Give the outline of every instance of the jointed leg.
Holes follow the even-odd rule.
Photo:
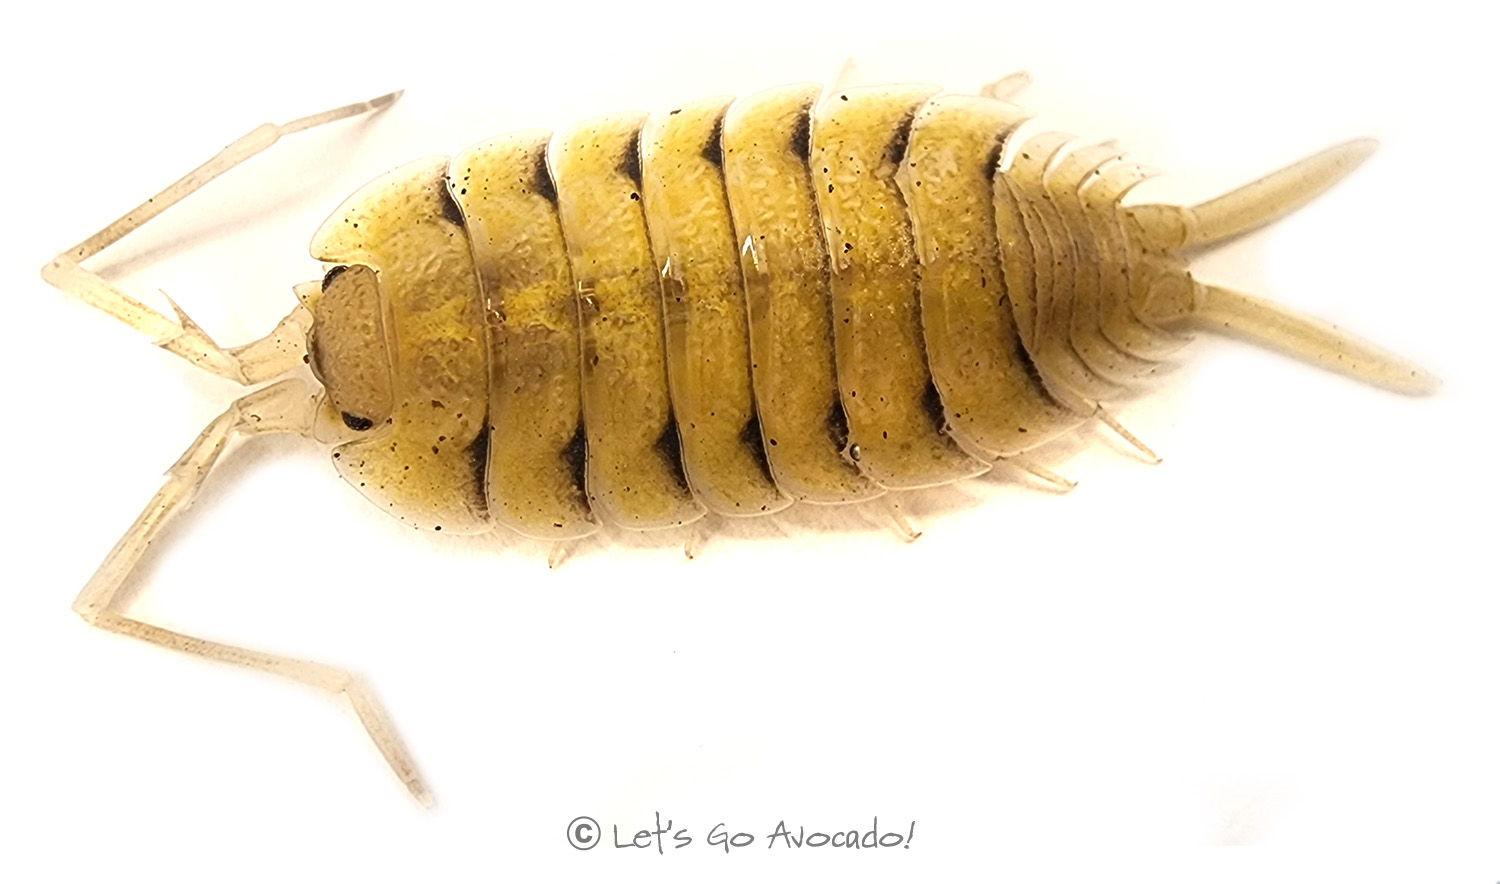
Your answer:
[[[712,513],[706,513],[703,517],[693,522],[687,526],[688,533],[683,545],[683,553],[686,559],[691,560],[695,559],[704,546],[712,537],[714,533],[714,525],[719,517]]]
[[[1102,407],[1098,407],[1093,416],[1139,452],[1145,459],[1154,464],[1160,464],[1163,459],[1141,440],[1126,428],[1106,410]]]
[[[570,552],[570,541],[555,541],[550,548],[547,562],[549,570],[554,570],[560,566],[567,558]]]
[[[1028,71],[1018,70],[996,80],[985,84],[980,89],[978,93],[982,96],[1002,101],[1009,101],[1032,83],[1032,77]]]
[[[250,345],[225,351],[174,305],[175,320],[127,295],[81,264],[230,169],[272,146],[283,136],[390,106],[401,94],[397,92],[276,125],[263,124],[223,149],[213,158],[80,243],[64,251],[42,268],[42,278],[57,288],[77,297],[154,339],[157,345],[216,375],[247,385],[270,379],[292,367],[302,356],[299,350],[287,360],[281,356],[286,350],[274,341],[278,332]]]
[[[887,493],[875,499],[875,503],[884,513],[887,523],[901,539],[908,543],[916,541],[922,536],[922,532],[914,528],[901,510],[899,501],[893,494]]]
[[[825,82],[819,96],[818,104],[822,104],[841,92],[858,85],[861,79],[858,67],[852,56],[846,56],[831,79]]]
[[[133,619],[115,607],[116,598],[148,547],[171,518],[187,508],[232,437],[276,433],[311,433],[318,400],[309,387],[299,380],[285,380],[243,396],[206,427],[169,471],[167,481],[115,546],[72,605],[75,611],[92,625],[156,645],[213,660],[273,673],[347,697],[373,740],[399,778],[419,801],[430,804],[430,795],[388,717],[369,692],[350,673],[325,665],[269,654],[186,635]]]
[[[997,461],[1050,485],[1060,493],[1065,493],[1073,490],[1077,486],[1078,482],[1033,462],[1022,455],[1001,458]]]

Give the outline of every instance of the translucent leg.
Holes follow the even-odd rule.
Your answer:
[[[145,552],[170,519],[187,508],[232,437],[270,433],[310,434],[316,414],[317,396],[302,380],[283,380],[241,398],[207,426],[168,472],[168,479],[112,550],[73,603],[73,609],[91,625],[170,649],[208,659],[272,673],[346,697],[384,758],[417,800],[430,806],[431,797],[388,717],[366,687],[347,672],[326,665],[269,654],[182,634],[131,618],[115,607],[116,598]]]
[[[825,100],[832,95],[856,85],[860,79],[859,70],[853,56],[847,56],[842,62],[832,79],[827,82],[820,97],[820,101]]]
[[[558,541],[553,543],[550,549],[547,561],[549,570],[554,570],[560,566],[568,557],[571,551],[569,543],[565,541]]]
[[[705,525],[714,517],[706,514],[705,518],[695,521],[688,526],[688,534],[683,545],[683,553],[686,559],[691,560],[695,559],[712,533]]]
[[[1060,493],[1065,493],[1073,490],[1078,485],[1077,481],[1034,463],[1023,457],[1002,458],[998,461],[1050,485]]]
[[[1106,410],[1101,407],[1095,410],[1094,417],[1097,419],[1138,451],[1145,459],[1154,464],[1159,464],[1163,460],[1151,448],[1126,428]]]
[[[914,529],[905,515],[901,512],[899,503],[894,495],[886,494],[877,499],[877,503],[883,510],[890,525],[903,540],[909,543],[913,542],[922,536],[922,532]]]
[[[158,345],[210,373],[244,384],[254,384],[274,377],[301,360],[300,350],[288,357],[272,336],[245,347],[224,350],[174,304],[175,320],[129,296],[81,264],[227,171],[270,147],[285,135],[390,106],[402,93],[397,92],[309,116],[280,125],[263,124],[224,148],[216,156],[77,245],[60,253],[41,269],[41,276],[50,284],[153,338]]]
[[[1009,101],[1030,85],[1033,81],[1031,74],[1024,70],[1018,70],[998,79],[985,84],[980,89],[978,93],[982,96],[1002,101]]]

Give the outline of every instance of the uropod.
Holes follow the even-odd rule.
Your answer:
[[[739,99],[709,98],[656,114],[611,114],[559,133],[523,131],[399,167],[354,193],[312,237],[321,277],[295,285],[296,306],[266,337],[223,349],[174,304],[174,317],[155,311],[83,266],[88,259],[284,135],[389,107],[398,93],[252,131],[194,171],[44,266],[45,280],[154,338],[159,346],[214,374],[254,388],[203,429],[73,603],[88,623],[168,648],[278,674],[346,697],[395,773],[420,801],[430,795],[388,717],[365,686],[343,670],[176,633],[122,614],[117,599],[149,544],[189,503],[234,437],[298,433],[330,446],[337,471],[377,506],[419,529],[471,535],[503,528],[562,545],[609,525],[642,530],[688,525],[707,515],[755,517],[801,502],[835,504],[887,499],[888,492],[957,482],[1003,465],[1063,485],[1029,454],[1086,422],[1099,420],[1151,456],[1103,407],[1144,389],[1195,329],[1228,333],[1405,394],[1427,393],[1436,381],[1421,369],[1318,320],[1191,276],[1189,257],[1296,209],[1353,170],[1375,147],[1368,139],[1338,145],[1217,198],[1186,206],[1129,202],[1131,191],[1152,175],[1115,147],[1048,131],[1009,98],[1023,78],[1009,77],[968,96],[921,85],[833,89],[795,84]]]

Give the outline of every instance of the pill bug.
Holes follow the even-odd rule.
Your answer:
[[[543,174],[537,158],[549,143],[538,136],[510,136],[443,161],[418,161],[352,198],[315,239],[316,254],[333,265],[316,286],[303,286],[304,309],[261,348],[237,354],[279,368],[288,364],[310,314],[310,357],[330,396],[313,404],[301,387],[270,386],[208,431],[208,446],[180,464],[179,481],[148,513],[174,505],[201,477],[242,414],[254,414],[257,432],[307,428],[336,443],[341,473],[417,525],[454,532],[487,527],[486,506],[520,502],[506,522],[543,537],[573,537],[592,528],[597,507],[632,528],[686,524],[717,494],[720,512],[777,510],[793,496],[836,502],[873,497],[879,484],[916,487],[981,473],[984,458],[1023,453],[1040,444],[1000,438],[1011,414],[1001,409],[957,408],[964,376],[916,370],[940,350],[930,345],[926,286],[944,273],[1001,287],[1010,262],[1037,294],[993,300],[987,328],[1009,320],[1011,346],[986,354],[1001,376],[1032,393],[1052,436],[1093,416],[1095,404],[1153,370],[1145,361],[1176,342],[1153,322],[1206,294],[1169,261],[1170,206],[1131,214],[1140,230],[1107,231],[1094,223],[1139,173],[1103,146],[1060,152],[1066,143],[1045,133],[1002,140],[1019,127],[1021,113],[1005,102],[947,96],[919,88],[841,90],[819,103],[816,86],[764,92],[745,104],[693,104],[659,118],[611,117],[565,134],[550,145],[555,164]],[[673,304],[691,301],[694,272],[714,259],[688,255],[700,242],[690,234],[674,244],[649,222],[655,207],[681,197],[677,184],[652,173],[668,153],[696,170],[723,168],[732,238],[729,253],[748,294],[749,359],[756,364],[757,286],[776,276],[779,249],[808,261],[785,286],[826,275],[832,300],[820,346],[788,346],[787,389],[815,357],[823,362],[823,388],[792,397],[802,423],[774,436],[758,387],[715,437],[741,462],[737,480],[762,496],[735,499],[712,487],[713,470],[684,461],[701,440],[680,429],[694,385],[674,380],[675,353],[725,351],[673,337]],[[500,477],[493,455],[514,445],[499,422],[480,413],[496,382],[486,375],[480,288],[508,274],[479,260],[476,273],[465,234],[502,241],[504,208],[479,206],[479,194],[513,181],[530,210],[556,205],[556,235],[570,260],[543,264],[573,277],[563,290],[580,305],[581,421],[556,421],[544,459],[549,473],[572,507],[537,523],[533,497],[486,493]],[[911,209],[946,178],[907,159],[948,146],[921,127],[959,107],[958,118],[990,127],[964,143],[965,181],[986,180],[992,209],[1008,195],[1010,249],[971,250],[968,262],[945,255],[931,229],[954,230]],[[1206,241],[1280,214],[1309,181],[1326,187],[1367,150],[1354,142],[1298,166],[1259,190],[1272,207],[1249,218],[1207,205]],[[591,422],[590,409],[609,415],[622,403],[618,387],[588,374],[599,365],[623,378],[644,367],[663,377],[624,415]],[[441,361],[430,376],[378,382],[363,342],[392,348],[398,365]],[[1428,379],[1395,359],[1344,342],[1391,385],[1422,389]],[[1128,283],[1104,299],[1106,262],[1073,262],[1069,255],[1115,251]],[[86,297],[98,292],[75,262],[50,263],[49,279]],[[813,439],[823,447],[811,481],[799,487],[789,450]],[[491,297],[489,327],[524,338],[506,325],[527,305]],[[377,741],[414,793],[422,790],[398,743],[377,733]],[[856,408],[859,390],[876,390],[899,376],[890,410]],[[774,162],[770,180],[800,179],[797,194],[771,194],[748,182]],[[515,162],[476,184],[473,162],[488,150]],[[391,295],[405,275],[422,278],[422,311]],[[106,582],[123,580],[134,552],[123,544],[101,570]],[[207,362],[186,318],[179,314],[180,355]],[[96,582],[79,606],[97,620],[111,590]],[[179,639],[143,625],[105,624],[169,646]],[[382,253],[388,238],[419,245],[420,262]],[[677,148],[673,126],[692,123],[710,135]],[[421,315],[429,308],[470,329],[456,336]],[[768,224],[772,209],[795,202],[800,222]],[[587,278],[581,269],[627,257],[635,263]],[[861,361],[856,352],[874,338],[898,341]],[[324,687],[348,689],[325,669],[306,674]],[[954,306],[954,334],[981,326]],[[773,152],[753,136],[757,124],[778,135]],[[378,732],[378,711],[356,696],[363,718]],[[857,310],[860,297],[881,299],[882,312]],[[660,214],[702,224],[691,209]],[[630,335],[643,326],[659,353]],[[940,171],[959,161],[946,156],[929,161]],[[916,230],[902,246],[901,216]],[[630,281],[624,308],[610,301]],[[632,413],[651,416],[647,427],[629,423]],[[798,242],[774,243],[789,230],[802,235]],[[540,248],[528,223],[526,248]],[[540,468],[505,478],[542,477]]]

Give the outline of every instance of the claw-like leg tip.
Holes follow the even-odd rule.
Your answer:
[[[1004,462],[1032,477],[1050,485],[1059,493],[1068,493],[1078,486],[1078,482],[1051,470],[1028,462],[1023,459],[1001,458]]]
[[[1095,413],[1095,417],[1136,450],[1148,463],[1155,464],[1161,463],[1161,457],[1150,447],[1143,442],[1106,411],[1102,408],[1098,408]]]
[[[912,527],[909,521],[900,510],[898,504],[889,496],[880,497],[881,506],[889,519],[892,527],[905,542],[910,543],[921,537],[922,532]]]
[[[682,550],[686,559],[694,560],[701,548],[705,538],[702,521],[694,523],[689,529],[689,533],[683,544]]]

